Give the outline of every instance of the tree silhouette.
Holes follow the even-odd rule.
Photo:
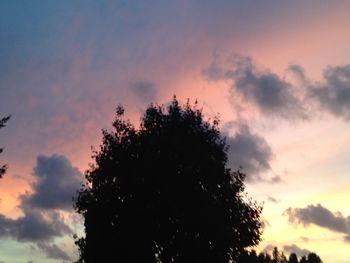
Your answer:
[[[298,263],[298,259],[296,254],[295,253],[291,253],[289,257],[289,263]]]
[[[269,263],[271,262],[271,258],[270,255],[269,255],[265,253],[261,252],[262,253],[259,253],[257,262],[260,263]]]
[[[286,257],[283,252],[283,250],[280,254],[280,262],[283,263],[287,263],[288,262]]]
[[[0,128],[2,128],[6,126],[6,122],[10,119],[10,116],[6,116],[8,117],[5,117],[1,119],[0,120]],[[0,178],[2,178],[5,173],[7,169],[7,165],[2,165],[0,168]],[[0,148],[0,155],[3,152],[3,148]]]
[[[262,224],[260,218],[262,208],[245,195],[244,176],[240,171],[234,172],[226,167],[228,147],[218,128],[218,119],[214,120],[212,124],[203,120],[202,111],[197,109],[197,103],[193,107],[188,103],[181,107],[175,97],[167,108],[152,105],[148,107],[141,121],[140,129],[136,129],[131,123],[123,119],[123,107],[117,108],[113,132],[103,131],[103,141],[99,151],[92,154],[95,162],[86,173],[87,183],[80,189],[75,205],[76,211],[84,216],[86,237],[76,241],[80,248],[80,262],[226,262],[235,261],[249,247],[257,245],[261,239]]]
[[[312,252],[308,254],[308,263],[322,263],[322,260],[321,259],[316,253]]]
[[[265,256],[265,262],[267,263],[271,263],[272,261],[272,257],[267,253]]]
[[[296,254],[294,253],[290,253],[288,261],[282,250],[280,252],[276,246],[272,251],[272,256],[268,253],[260,252],[258,256],[254,250],[248,251],[246,251],[240,255],[237,261],[239,263],[294,263],[299,263],[298,258]],[[322,263],[322,261],[316,253],[312,252],[307,255],[301,256],[300,263]]]
[[[306,257],[307,256],[302,256],[300,260],[300,263],[308,263],[308,261]]]
[[[277,247],[274,247],[272,253],[272,262],[275,263],[280,263],[280,254]]]

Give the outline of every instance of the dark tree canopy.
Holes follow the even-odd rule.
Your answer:
[[[0,120],[0,128],[2,128],[6,126],[6,122],[10,119],[10,116],[6,116],[8,117],[5,117],[1,119]],[[2,178],[5,173],[7,169],[7,165],[3,165],[1,166],[0,167],[0,178]],[[3,151],[3,148],[0,148],[0,153],[4,152]]]
[[[99,151],[94,153],[95,162],[86,173],[87,182],[80,190],[75,205],[76,211],[84,216],[86,237],[75,241],[80,248],[80,262],[223,262],[236,261],[239,255],[243,254],[246,248],[257,245],[261,238],[262,224],[260,218],[262,208],[245,196],[244,175],[240,171],[234,172],[227,168],[227,146],[218,129],[218,120],[214,120],[212,124],[203,120],[202,112],[188,103],[182,107],[175,98],[167,108],[151,105],[146,111],[141,121],[140,129],[136,129],[130,122],[123,120],[124,109],[118,106],[112,132],[103,131],[103,141]]]

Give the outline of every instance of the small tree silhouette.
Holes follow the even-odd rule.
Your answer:
[[[296,254],[295,253],[291,253],[289,257],[289,263],[298,263],[298,259]]]
[[[300,260],[300,263],[308,263],[308,261],[306,257],[307,256],[302,256]]]
[[[5,117],[1,119],[0,120],[0,128],[2,128],[6,126],[6,122],[10,119],[11,116],[6,116],[8,117]],[[5,173],[7,169],[7,165],[2,165],[0,168],[0,178],[2,178]],[[3,148],[0,148],[0,153],[4,152],[3,151]]]
[[[168,108],[151,105],[146,111],[138,130],[130,122],[123,120],[124,111],[122,107],[117,108],[113,132],[103,131],[103,141],[99,152],[95,152],[93,156],[95,162],[86,173],[87,182],[80,190],[75,205],[76,211],[84,216],[86,237],[76,241],[80,248],[80,262],[224,262],[235,261],[247,248],[258,244],[261,238],[262,224],[260,218],[262,208],[246,196],[243,183],[245,176],[240,171],[234,172],[227,168],[227,146],[218,129],[218,120],[214,120],[212,124],[203,120],[202,112],[188,103],[181,107],[175,97]]]
[[[241,254],[236,262],[239,263],[299,263],[298,258],[296,254],[295,253],[291,253],[288,261],[282,250],[281,253],[276,246],[273,250],[272,253],[272,258],[269,253],[265,252],[267,253],[261,252],[258,256],[254,250],[249,251],[245,251],[245,252]],[[322,263],[321,259],[316,253],[312,252],[307,255],[306,257],[305,255],[301,257],[300,263]]]
[[[308,254],[308,260],[307,258],[308,263],[322,263],[322,260],[321,259],[316,253],[312,252]]]

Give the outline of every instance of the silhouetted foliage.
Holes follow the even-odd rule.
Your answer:
[[[80,262],[216,262],[237,262],[237,257],[246,255],[257,258],[256,254],[246,253],[244,249],[257,245],[261,239],[262,224],[260,218],[262,208],[245,195],[244,176],[240,171],[234,172],[227,168],[227,146],[218,129],[218,120],[214,120],[212,124],[203,120],[202,112],[188,103],[181,107],[175,97],[171,104],[167,108],[151,105],[146,111],[141,121],[140,129],[136,129],[130,122],[123,120],[124,111],[122,107],[117,108],[113,132],[103,131],[103,141],[99,152],[95,152],[93,156],[95,162],[86,173],[87,182],[80,190],[75,205],[76,211],[84,216],[86,237],[76,241],[80,249]]]
[[[287,263],[288,261],[286,257],[283,252],[281,252],[280,257],[280,262],[283,263]]]
[[[280,254],[277,247],[274,247],[273,251],[272,252],[272,262],[275,263],[279,263],[280,261]]]
[[[257,256],[255,251],[254,250],[250,251],[247,251],[240,256],[238,262],[239,263],[299,263],[298,258],[296,254],[295,253],[291,253],[288,260],[287,259],[283,252],[280,252],[277,247],[274,247],[273,251],[272,252],[272,256],[271,256],[267,253],[260,252],[258,256]],[[301,263],[322,263],[322,261],[318,255],[316,253],[312,252],[313,253],[309,253],[306,258],[306,256],[302,256],[300,262]]]
[[[313,253],[309,253],[308,255],[308,259],[307,259],[309,263],[321,263],[322,261],[318,255],[312,252]]]
[[[302,256],[300,260],[300,263],[307,263],[308,262],[306,256]]]
[[[289,263],[298,263],[298,259],[296,254],[295,253],[291,253],[289,257]]]
[[[258,257],[258,261],[256,262],[261,263],[269,263],[271,262],[271,258],[268,254],[262,252],[260,253],[259,253]]]
[[[10,119],[10,116],[6,116],[8,117],[5,117],[1,119],[0,120],[0,128],[2,128],[6,126],[6,122]],[[2,165],[0,168],[0,178],[2,178],[5,173],[7,169],[7,165]],[[3,151],[3,148],[0,148],[0,153],[4,152]]]

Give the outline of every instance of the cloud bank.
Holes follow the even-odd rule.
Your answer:
[[[66,157],[59,155],[46,156],[41,155],[37,157],[37,162],[33,175],[37,177],[37,181],[32,186],[33,193],[22,195],[20,199],[21,201],[20,207],[24,215],[14,219],[8,218],[4,215],[0,215],[0,237],[5,237],[12,238],[20,242],[30,242],[36,244],[37,247],[45,253],[48,258],[52,258],[64,260],[70,260],[70,256],[54,243],[55,238],[74,234],[61,213],[61,211],[72,211],[72,197],[75,195],[80,183],[83,179],[82,174],[78,169],[74,167]]]
[[[230,86],[230,100],[233,101],[237,100],[237,95],[241,97],[245,103],[255,106],[261,114],[271,117],[277,117],[288,120],[308,120],[319,114],[319,111],[328,113],[334,116],[342,118],[346,120],[350,120],[350,65],[338,66],[330,66],[325,69],[323,73],[323,79],[317,82],[309,80],[302,66],[295,64],[288,65],[287,71],[292,73],[297,80],[295,84],[267,69],[262,69],[258,68],[251,58],[242,56],[235,55],[228,58],[223,62],[216,56],[213,61],[203,72],[204,76],[210,81],[227,81]]]
[[[350,216],[346,217],[339,212],[334,213],[329,210],[320,204],[316,205],[309,205],[304,208],[288,208],[283,214],[287,216],[290,223],[295,224],[301,224],[306,227],[311,224],[336,232],[344,234],[344,238],[346,241],[350,241]]]
[[[237,94],[241,96],[245,102],[256,106],[262,114],[289,119],[303,119],[307,118],[307,115],[301,99],[294,94],[292,84],[283,79],[276,74],[267,70],[259,70],[254,64],[250,57],[234,56],[230,58],[226,64],[215,61],[204,71],[204,75],[211,81],[225,80],[231,82],[230,90],[231,96],[230,100],[237,100],[236,96]],[[298,69],[295,65],[292,70],[297,71]]]

